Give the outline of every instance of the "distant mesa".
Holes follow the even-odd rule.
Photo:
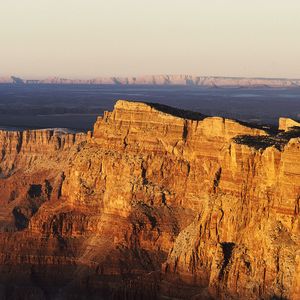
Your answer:
[[[25,83],[23,79],[19,78],[20,77],[11,76],[11,80],[12,79],[14,84],[24,84]]]
[[[26,80],[26,83],[29,84],[39,84],[40,82],[40,80]]]
[[[85,80],[77,79],[71,79],[56,77],[51,77],[43,79],[23,79],[12,75],[11,78],[0,78],[0,83],[27,84],[77,84],[98,85],[102,84],[115,85],[148,85],[171,86],[175,86],[212,87],[216,88],[221,87],[275,87],[279,88],[283,87],[287,88],[296,87],[300,87],[300,79],[270,78],[257,78],[235,77],[196,76],[187,75],[150,75],[146,76],[142,76],[134,77],[136,76],[124,77],[99,77]]]

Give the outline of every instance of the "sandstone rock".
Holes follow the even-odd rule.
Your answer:
[[[299,298],[299,260],[300,242],[299,238],[300,160],[300,139],[297,132],[273,135],[262,129],[235,121],[217,117],[209,117],[160,105],[119,100],[112,112],[107,112],[95,122],[94,132],[87,135],[58,134],[50,131],[0,132],[1,159],[0,200],[2,206],[0,210],[0,281],[3,285],[0,292],[16,299],[20,293],[41,299],[97,297],[101,299],[201,299],[254,299],[283,298],[295,300]]]
[[[279,118],[279,130],[282,130],[287,131],[293,128],[294,127],[300,127],[300,123],[293,120],[289,118]]]

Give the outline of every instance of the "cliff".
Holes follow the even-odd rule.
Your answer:
[[[290,130],[294,128],[292,127],[300,127],[300,123],[293,120],[289,118],[280,118],[279,121],[279,130],[289,131]]]
[[[299,238],[300,160],[300,132],[295,129],[271,134],[261,128],[219,117],[206,117],[200,114],[160,105],[119,100],[112,112],[107,112],[96,121],[93,132],[86,135],[57,134],[49,131],[0,132],[0,146],[2,150],[0,188],[1,196],[0,270],[1,294],[8,298],[40,299],[97,297],[101,299],[269,299],[299,299],[300,242]]]
[[[78,149],[79,145],[86,140],[86,134],[63,134],[55,130],[36,130],[34,131],[0,131],[0,164],[1,168],[0,185],[1,196],[0,221],[2,225],[2,229],[9,230],[15,227],[21,227],[29,222],[28,218],[34,214],[45,199],[51,200],[55,195],[59,193],[63,175],[74,154]]]

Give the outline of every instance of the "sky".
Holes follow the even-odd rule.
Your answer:
[[[300,0],[294,0],[0,0],[0,76],[14,75],[32,79],[51,76],[74,78],[90,78],[104,76],[131,76],[165,74],[183,74],[217,76],[271,77],[300,78]]]

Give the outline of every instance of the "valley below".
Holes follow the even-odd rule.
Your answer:
[[[274,87],[249,85],[233,87],[221,86],[161,85],[135,85],[89,84],[71,84],[0,84],[0,127],[23,129],[64,128],[80,131],[92,130],[97,117],[105,111],[113,109],[116,99],[121,98],[137,101],[153,102],[171,106],[186,110],[196,111],[209,116],[217,116],[235,119],[256,124],[266,124],[278,128],[278,118],[285,117],[300,120],[300,86],[289,86],[281,85]]]

